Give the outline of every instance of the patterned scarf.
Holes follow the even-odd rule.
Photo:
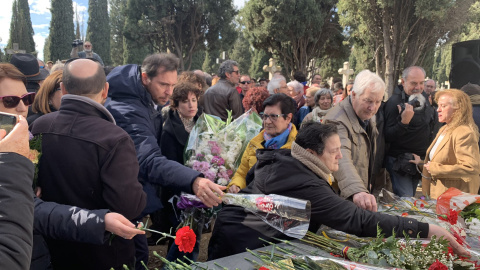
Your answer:
[[[275,137],[273,137],[265,132],[263,136],[265,141],[265,149],[280,149],[287,142],[290,132],[292,128],[292,124],[290,123],[285,131],[279,135]]]

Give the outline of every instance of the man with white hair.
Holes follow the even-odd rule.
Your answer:
[[[289,89],[289,95],[294,99],[297,104],[297,111],[302,107],[305,105],[304,90],[304,85],[298,81],[295,80],[288,83],[287,86]]]
[[[376,145],[376,140],[379,133],[377,129],[375,116],[380,106],[384,96],[385,88],[385,84],[379,76],[368,70],[363,70],[356,76],[351,95],[346,98],[328,112],[324,119],[325,123],[334,122],[338,123],[338,132],[341,142],[341,151],[343,158],[339,160],[339,170],[333,174],[335,180],[340,190],[340,195],[344,198],[352,199],[355,204],[360,207],[367,210],[373,211],[377,211],[377,204],[374,196],[370,194],[373,189],[372,183],[375,154],[377,152]]]
[[[288,90],[288,88],[285,77],[281,75],[275,75],[270,81],[267,86],[267,89],[271,96],[272,95],[278,93],[283,93],[287,95],[289,95]]]
[[[93,46],[91,42],[89,41],[85,41],[84,46],[83,44],[84,51],[78,51],[78,48],[80,44],[75,42],[72,45],[72,50],[70,54],[71,58],[93,58],[97,60],[104,67],[104,63],[100,56],[97,53],[93,52]]]
[[[391,144],[386,155],[385,164],[390,176],[394,193],[400,196],[414,196],[421,176],[417,171],[414,164],[408,162],[414,159],[413,154],[419,155],[423,161],[427,149],[435,135],[436,126],[438,123],[438,117],[436,111],[425,98],[422,94],[424,87],[424,83],[426,74],[423,68],[416,66],[412,66],[405,69],[402,74],[401,85],[397,86],[393,94],[385,105],[385,138],[386,142]]]

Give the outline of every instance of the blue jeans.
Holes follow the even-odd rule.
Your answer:
[[[415,196],[416,191],[420,178],[421,177],[413,177],[407,174],[405,175],[400,174],[393,170],[393,165],[397,162],[397,158],[390,156],[386,156],[386,168],[389,173],[391,179],[393,192],[397,195],[401,197],[411,197]]]

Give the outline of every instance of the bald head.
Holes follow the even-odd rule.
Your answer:
[[[101,92],[105,87],[106,81],[106,77],[103,69],[99,63],[94,61],[90,59],[77,59],[65,65],[62,79],[65,90],[67,93],[77,95],[88,95],[97,94]]]

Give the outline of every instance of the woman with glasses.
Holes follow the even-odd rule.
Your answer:
[[[311,112],[315,106],[315,101],[314,97],[317,91],[321,89],[321,88],[314,86],[309,88],[308,88],[304,97],[305,99],[305,106],[301,107],[296,114],[294,124],[298,127],[300,127],[300,125],[307,114]]]
[[[3,112],[19,115],[21,115],[26,118],[28,114],[28,108],[33,102],[35,97],[35,93],[28,93],[26,89],[26,81],[25,77],[16,67],[11,64],[2,63],[4,64],[0,64],[0,111]]]
[[[304,120],[302,122],[302,126],[305,122],[309,121],[312,121],[322,123],[325,116],[332,107],[333,101],[333,94],[330,89],[323,88],[315,93],[314,98],[315,106],[313,110],[305,116]]]
[[[40,88],[37,94],[32,106],[32,110],[35,114],[31,115],[26,119],[29,125],[35,121],[36,119],[45,114],[56,111],[59,109],[61,102],[62,92],[60,88],[60,83],[62,79],[63,70],[58,70],[49,75],[44,82]]]
[[[289,149],[297,134],[297,130],[291,122],[296,111],[297,103],[290,97],[282,93],[269,96],[263,103],[264,111],[260,114],[263,120],[263,130],[249,142],[242,157],[240,165],[228,186],[228,192],[233,193],[237,193],[242,189],[246,187],[248,183],[246,179],[247,173],[257,161],[255,153],[257,149]]]

